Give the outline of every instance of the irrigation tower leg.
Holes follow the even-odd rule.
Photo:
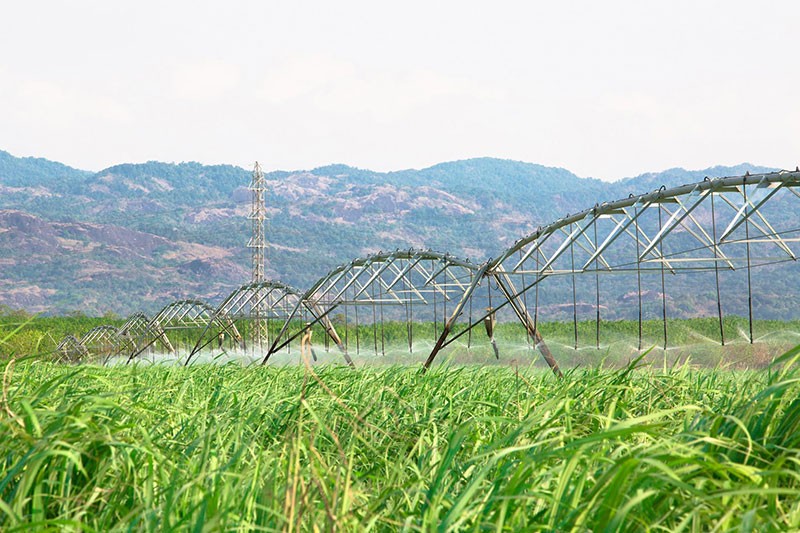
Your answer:
[[[527,310],[521,303],[512,282],[504,271],[499,271],[492,274],[497,282],[499,288],[509,302],[518,318],[522,322],[526,329],[528,334],[534,341],[542,356],[555,375],[559,378],[563,376],[557,363],[530,315]]]
[[[346,362],[350,367],[354,367],[354,364],[348,353],[346,348],[334,327],[328,316],[335,306],[323,312],[316,304],[300,301],[286,319],[280,331],[275,337],[261,364],[266,364],[272,354],[276,352],[285,346],[301,334],[297,334],[290,336],[282,344],[278,344],[286,333],[292,320],[297,314],[301,306],[305,306],[314,318],[310,325],[318,323],[322,325],[326,332],[328,338],[332,339],[342,353]]]
[[[473,293],[479,284],[485,273],[488,266],[487,262],[474,276],[470,285],[464,293],[444,326],[443,330],[426,361],[423,366],[423,371],[426,371],[430,367],[439,351],[441,350],[456,320],[463,310],[466,304],[470,299]]]
[[[323,314],[321,320],[321,322],[326,331],[327,335],[332,339],[342,353],[347,365],[353,368],[354,364],[348,353],[346,348],[327,315]],[[318,311],[315,305],[315,311]]]

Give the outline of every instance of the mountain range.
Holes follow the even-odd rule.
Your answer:
[[[63,313],[77,310],[93,316],[109,312],[126,315],[138,310],[152,312],[173,299],[194,297],[215,301],[248,280],[250,259],[247,251],[250,170],[233,166],[154,162],[115,165],[99,172],[84,171],[41,158],[19,158],[0,150],[0,305],[32,312]],[[611,182],[579,177],[565,169],[507,160],[480,158],[439,164],[425,169],[381,173],[337,164],[309,170],[267,172],[267,275],[303,289],[337,265],[371,252],[401,248],[430,248],[480,262],[496,255],[538,226],[604,201],[712,177],[775,170],[746,163],[692,171],[676,168]]]

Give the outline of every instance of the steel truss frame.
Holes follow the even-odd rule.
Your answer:
[[[144,344],[151,345],[157,340],[165,350],[170,353],[174,353],[175,350],[161,326],[141,312],[130,316],[123,326],[119,330],[121,336],[126,336],[132,339],[134,344],[134,351],[139,346]]]
[[[183,299],[174,301],[164,306],[151,320],[148,326],[152,334],[147,340],[129,353],[128,362],[137,357],[158,340],[162,345],[169,346],[167,350],[172,353],[176,353],[167,336],[166,332],[170,330],[201,329],[204,334],[213,326],[217,326],[223,331],[228,332],[236,342],[242,342],[242,338],[232,319],[224,313],[218,313],[216,309],[204,301],[193,299]]]
[[[85,334],[81,338],[79,342],[86,350],[87,355],[104,356],[104,361],[113,356],[119,354],[132,346],[131,339],[121,335],[121,331],[116,327],[109,325],[102,325],[91,329]]]
[[[59,362],[70,363],[78,363],[89,355],[88,351],[85,346],[82,345],[79,339],[72,335],[67,335],[58,343],[55,353]]]
[[[233,291],[216,309],[198,300],[181,300],[167,305],[146,325],[141,317],[125,331],[138,328],[154,341],[166,337],[163,332],[173,327],[192,327],[204,330],[186,362],[214,339],[208,336],[213,324],[242,342],[234,321],[251,319],[253,314],[282,323],[261,363],[296,339],[310,326],[320,324],[341,351],[347,363],[353,365],[345,344],[330,318],[335,309],[396,306],[431,305],[437,310],[436,300],[452,305],[423,368],[429,368],[440,350],[492,317],[499,308],[509,306],[556,375],[561,372],[537,329],[538,308],[532,317],[524,295],[547,279],[567,276],[573,280],[578,276],[593,275],[596,279],[598,343],[600,318],[600,276],[611,274],[636,274],[641,321],[641,276],[660,275],[663,290],[666,275],[694,272],[714,272],[719,305],[719,271],[747,270],[752,340],[751,268],[798,259],[793,244],[800,241],[800,227],[779,227],[770,220],[767,207],[777,201],[786,202],[800,198],[800,169],[713,179],[656,191],[600,204],[537,229],[501,253],[499,257],[479,265],[438,251],[409,249],[377,253],[345,263],[329,272],[304,292],[276,281],[247,284]],[[453,327],[481,283],[493,283],[502,295],[500,303],[467,323],[465,328],[454,334]],[[58,349],[77,350],[75,340],[64,339]],[[666,304],[664,300],[665,342],[666,346]],[[310,325],[296,328],[300,320]],[[723,312],[718,304],[721,325]]]
[[[104,362],[113,356],[118,355],[133,345],[132,339],[123,334],[121,330],[111,325],[100,325],[89,330],[79,339],[72,335],[65,336],[59,343],[55,351],[61,362],[80,362],[90,357],[95,356],[103,357]]]
[[[245,348],[243,338],[235,328],[235,321],[251,321],[253,327],[264,327],[263,331],[264,339],[267,339],[269,321],[274,320],[281,321],[288,320],[291,312],[302,299],[302,292],[290,286],[277,281],[265,281],[257,283],[253,283],[241,286],[228,295],[217,308],[213,310],[212,319],[204,328],[199,338],[185,362],[186,366],[198,352],[213,342],[214,338],[208,335],[211,324],[224,316],[223,332],[230,332]],[[264,324],[255,324],[263,320]]]
[[[573,307],[575,276],[591,274],[595,276],[597,286],[596,317],[599,344],[600,304],[600,276],[608,274],[635,274],[638,282],[640,332],[641,328],[641,275],[660,274],[662,286],[661,297],[665,299],[665,275],[707,271],[715,273],[720,326],[722,332],[722,315],[719,291],[719,271],[745,270],[747,274],[748,306],[752,343],[752,301],[750,273],[753,268],[798,259],[792,244],[800,240],[800,226],[778,228],[769,220],[765,205],[782,197],[786,202],[800,198],[800,170],[786,171],[712,179],[672,188],[662,187],[658,190],[595,206],[540,228],[518,241],[487,266],[487,275],[496,278],[510,304],[548,278],[563,276],[573,278]],[[514,309],[524,324],[532,317]],[[666,299],[662,303],[666,345]]]
[[[760,209],[779,192],[788,190],[800,199],[800,194],[794,187],[800,186],[800,171],[782,171],[773,173],[713,179],[669,189],[663,187],[656,191],[611,202],[603,203],[545,226],[521,239],[490,263],[489,272],[496,272],[501,267],[506,274],[524,274],[542,277],[565,274],[578,274],[595,271],[614,272],[649,269],[660,271],[662,264],[669,272],[706,270],[719,263],[730,269],[747,267],[746,256],[729,256],[724,252],[753,243],[768,243],[774,245],[777,256],[751,257],[751,268],[755,259],[770,263],[778,259],[797,260],[788,243],[800,241],[800,235],[788,236],[775,229]],[[714,236],[719,221],[707,218],[702,222],[696,215],[701,206],[710,213],[710,203],[715,196],[733,211],[724,230]],[[691,247],[679,246],[670,253],[662,253],[661,248],[677,234],[690,235],[695,242]],[[624,243],[631,250],[637,250],[636,257],[621,260],[611,252]],[[567,251],[586,254],[585,260],[573,266],[566,261]],[[652,231],[659,212],[668,219]],[[745,235],[745,229],[758,229],[758,235]],[[800,228],[791,228],[789,233],[800,234]]]
[[[367,306],[401,306],[428,305],[438,297],[444,302],[464,300],[480,281],[480,267],[468,261],[430,250],[418,250],[410,249],[378,253],[355,259],[332,270],[305,292],[295,306],[271,345],[262,362],[266,363],[273,354],[287,345],[303,333],[305,328],[289,334],[290,323],[304,313],[308,316],[308,327],[320,323],[342,353],[347,363],[353,365],[346,348],[330,319],[331,312],[340,308]]]

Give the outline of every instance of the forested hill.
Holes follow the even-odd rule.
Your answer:
[[[196,296],[212,300],[247,280],[247,250],[250,170],[228,165],[207,166],[196,163],[168,163],[120,164],[93,174],[40,158],[18,158],[0,150],[0,305],[52,312],[81,309],[92,315],[112,311],[125,315],[139,308],[151,311],[172,298]],[[431,248],[482,261],[497,254],[537,226],[601,202],[658,188],[701,180],[704,176],[722,176],[771,170],[747,164],[694,171],[674,169],[613,182],[578,177],[568,170],[514,161],[483,158],[437,164],[427,169],[380,173],[337,164],[306,171],[276,171],[268,173],[268,276],[303,288],[336,265],[372,251],[411,247]]]
[[[73,183],[79,183],[91,177],[93,173],[73,168],[60,163],[41,158],[27,157],[21,158],[15,157],[7,152],[0,150],[0,185],[7,187],[24,187],[33,188],[41,186],[53,191],[63,191],[62,184],[68,187]]]

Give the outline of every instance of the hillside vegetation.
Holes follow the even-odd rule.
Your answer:
[[[247,250],[250,170],[227,165],[173,164],[156,162],[117,165],[93,174],[42,159],[18,158],[0,150],[0,304],[37,312],[61,313],[78,310],[97,315],[112,311],[125,316],[139,309],[152,312],[172,299],[191,297],[218,301],[228,292],[248,280],[249,258]],[[752,164],[693,171],[674,169],[611,183],[577,176],[563,169],[513,161],[484,158],[439,164],[425,169],[381,173],[337,164],[308,171],[277,171],[268,173],[268,276],[303,289],[337,265],[371,252],[399,248],[431,248],[479,262],[498,255],[520,237],[557,218],[604,201],[667,186],[701,180],[706,176],[722,176],[769,170]],[[771,307],[775,299],[767,295],[760,318],[786,318],[785,306]],[[775,295],[797,292],[790,285],[774,287]]]

